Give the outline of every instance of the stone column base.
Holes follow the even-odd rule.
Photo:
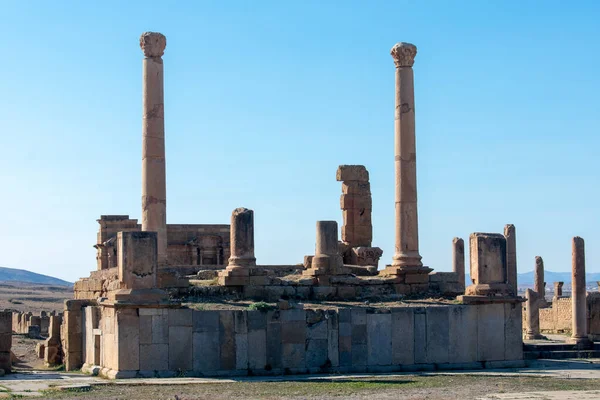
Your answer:
[[[405,283],[429,283],[429,273],[433,271],[433,269],[426,266],[416,266],[412,267],[408,266],[400,266],[386,265],[386,268],[379,272],[379,276],[405,276]]]
[[[589,349],[593,347],[593,342],[587,337],[569,337],[571,338],[567,338],[565,342],[568,344],[572,344],[576,345],[577,349],[583,350],[585,349]]]
[[[546,337],[540,334],[538,334],[526,333],[524,336],[524,340],[538,340],[545,339]]]

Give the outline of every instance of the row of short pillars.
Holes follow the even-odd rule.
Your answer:
[[[585,247],[584,240],[580,237],[574,237],[572,240],[572,293],[571,297],[572,307],[572,334],[567,342],[575,344],[582,348],[588,347],[591,343],[587,335],[586,273],[585,272]],[[539,309],[544,299],[543,287],[539,289],[539,293],[531,289],[527,289],[525,294],[526,302],[526,326],[525,339],[537,339],[541,338],[539,321]],[[560,284],[555,286],[561,291],[562,287]],[[562,294],[557,291],[555,294],[559,296]]]
[[[256,260],[254,248],[254,214],[253,210],[245,208],[236,208],[232,213],[231,219],[230,242],[231,254],[228,265],[232,267],[252,267],[256,265]],[[337,255],[338,251],[338,226],[336,221],[317,221],[316,226],[316,245],[314,262],[319,263],[324,258]]]

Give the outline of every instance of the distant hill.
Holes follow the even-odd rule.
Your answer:
[[[22,282],[40,284],[60,286],[73,286],[73,283],[49,276],[35,273],[27,270],[0,267],[0,282]]]

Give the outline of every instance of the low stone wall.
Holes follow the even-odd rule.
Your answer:
[[[0,314],[0,369],[2,369],[6,372],[10,372],[12,368],[11,356],[12,338],[12,312],[8,311],[2,311]]]
[[[80,352],[85,372],[96,368],[103,375],[111,378],[188,375],[201,376],[334,372],[399,371],[439,368],[475,368],[506,365],[505,361],[518,361],[523,359],[521,332],[521,304],[502,304],[409,306],[389,309],[343,308],[328,310],[310,310],[296,309],[268,311],[200,311],[182,308],[115,308],[111,306],[89,306],[82,309]],[[79,368],[74,362],[67,362],[67,369]]]
[[[39,316],[34,315],[30,312],[26,313],[18,312],[12,312],[12,331],[17,334],[28,334],[31,327],[38,327],[40,335],[48,335],[49,330],[49,326],[50,316],[55,314],[54,312],[48,313],[42,311]]]

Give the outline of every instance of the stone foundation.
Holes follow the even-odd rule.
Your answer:
[[[506,361],[521,363],[523,359],[521,333],[521,304],[505,304],[409,306],[389,309],[341,308],[330,310],[309,310],[297,309],[269,311],[199,311],[183,308],[115,308],[108,306],[85,306],[81,314],[99,313],[98,328],[86,320],[79,342],[87,344],[82,352],[84,371],[95,371],[110,378],[169,376],[216,376],[342,372],[363,372],[406,371],[437,368],[477,368],[486,364],[491,367],[506,365]]]

